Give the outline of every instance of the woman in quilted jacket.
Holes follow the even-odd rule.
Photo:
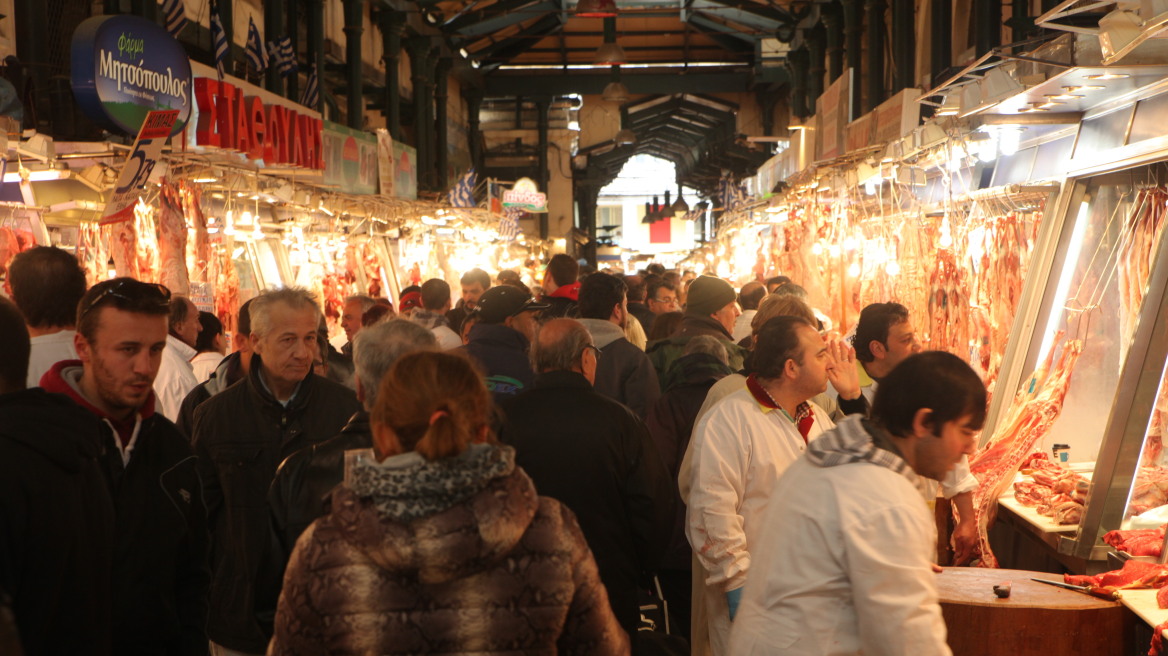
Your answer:
[[[515,465],[513,449],[494,443],[488,428],[491,400],[481,378],[464,355],[421,351],[401,357],[383,381],[371,416],[377,460],[356,464],[346,475],[346,484],[333,491],[330,513],[315,521],[298,540],[286,572],[269,654],[306,656],[316,654],[629,654],[629,640],[613,615],[595,563],[572,512],[553,499],[538,496],[529,477]]]

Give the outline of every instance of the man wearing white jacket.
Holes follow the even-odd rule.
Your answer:
[[[704,629],[708,629],[709,653],[719,656],[727,653],[730,625],[749,574],[757,540],[769,525],[762,520],[773,500],[786,502],[772,491],[781,473],[803,453],[808,442],[835,426],[826,413],[808,400],[825,391],[829,381],[849,399],[859,395],[852,351],[836,341],[829,345],[804,318],[781,315],[767,322],[760,330],[745,387],[716,403],[694,429],[685,533],[705,573],[704,605],[707,627],[693,626],[695,654],[705,653]]]
[[[190,361],[198,353],[194,347],[198,336],[202,329],[199,320],[199,310],[188,298],[181,296],[173,296],[170,301],[169,331],[159,371],[153,385],[156,396],[156,410],[174,423],[178,420],[182,403],[189,392],[199,384]]]
[[[933,517],[921,496],[927,480],[940,481],[964,455],[972,452],[987,409],[984,384],[968,365],[952,354],[934,351],[911,356],[886,377],[876,395],[871,420],[855,415],[845,418],[837,428],[822,435],[780,479],[772,494],[785,502],[770,505],[760,520],[773,530],[761,532],[730,642],[730,652],[738,656],[757,656],[781,653],[787,656],[841,656],[862,653],[866,656],[951,655],[931,564],[936,533]]]

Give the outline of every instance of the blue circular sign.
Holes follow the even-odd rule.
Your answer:
[[[137,135],[149,110],[181,110],[171,135],[181,133],[192,112],[192,75],[189,61],[182,45],[160,26],[143,18],[130,15],[95,16],[81,23],[74,33],[71,50],[71,77],[74,96],[85,113],[105,128]]]

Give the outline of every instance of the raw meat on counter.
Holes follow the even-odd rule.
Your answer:
[[[1064,574],[1064,583],[1089,587],[1093,594],[1104,595],[1126,589],[1158,589],[1168,583],[1168,564],[1159,564],[1133,560],[1127,560],[1121,569],[1102,573],[1098,575],[1078,575]]]
[[[1047,435],[1060,413],[1074,367],[1083,347],[1079,340],[1064,341],[1060,332],[1053,344],[1063,343],[1057,366],[1052,367],[1055,350],[1054,346],[1028,384],[1024,384],[1015,397],[1007,413],[985,448],[970,460],[971,470],[981,483],[974,495],[974,508],[978,526],[979,537],[980,565],[984,567],[998,567],[998,562],[989,544],[988,529],[996,514],[998,499],[1013,481],[1021,465],[1028,460],[1036,444]],[[1069,500],[1064,500],[1054,512],[1069,521],[1073,515],[1073,509],[1067,506]]]
[[[1156,557],[1160,556],[1165,535],[1165,526],[1154,529],[1116,530],[1106,533],[1103,537],[1103,541],[1117,550],[1126,552],[1134,556],[1151,556]]]
[[[1035,508],[1039,514],[1051,517],[1057,524],[1077,524],[1081,519],[1090,485],[1086,478],[1047,459],[1045,453],[1038,452],[1031,455],[1022,468],[1032,480],[1015,482],[1014,487],[1015,499],[1022,505]]]

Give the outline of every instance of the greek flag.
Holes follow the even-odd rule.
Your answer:
[[[245,54],[249,64],[254,71],[258,74],[263,73],[268,67],[268,58],[262,44],[261,36],[253,18],[249,18],[248,38],[246,43]]]
[[[273,41],[269,41],[267,45],[273,64],[280,75],[284,77],[296,72],[298,68],[292,43],[291,36],[285,36]]]
[[[176,40],[187,23],[187,19],[185,15],[184,0],[162,0],[161,3],[162,12],[164,16],[166,29]]]
[[[216,67],[220,76],[224,74],[223,66],[228,54],[228,45],[219,10],[218,4],[215,0],[211,0],[210,7],[210,22],[213,48]]]
[[[507,241],[513,241],[520,233],[519,218],[525,214],[525,211],[514,208],[506,208],[502,217],[500,218],[498,231],[501,238]]]
[[[462,176],[449,193],[448,200],[451,207],[470,208],[476,207],[474,193],[474,189],[477,179],[477,175],[473,167],[467,173]]]
[[[736,208],[749,201],[749,194],[746,188],[746,182],[736,182],[728,176],[722,178],[719,183],[719,195],[722,201],[723,206],[723,210],[728,211]]]
[[[319,105],[319,93],[317,69],[314,62],[310,70],[306,85],[302,94],[300,104],[316,110]]]

